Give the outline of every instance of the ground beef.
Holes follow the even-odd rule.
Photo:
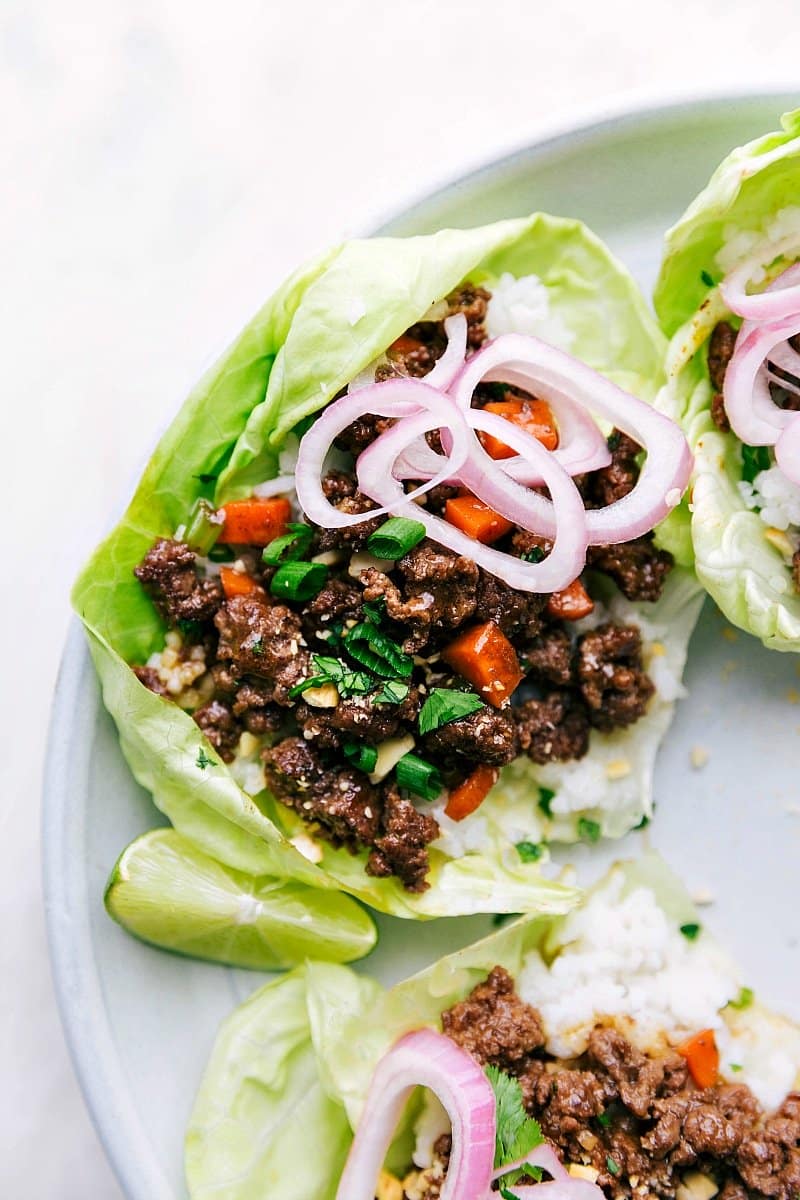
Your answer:
[[[357,695],[341,700],[335,708],[317,708],[301,703],[296,712],[296,718],[305,738],[313,741],[324,749],[341,747],[345,743],[362,741],[374,746],[397,733],[402,720],[413,721],[418,705],[418,695],[414,689],[400,705],[376,703],[375,694]]]
[[[167,539],[159,539],[146,554],[141,564],[134,569],[134,573],[166,619],[176,623],[180,621],[210,621],[222,602],[222,588],[217,578],[200,579],[196,573],[194,552],[184,543]]]
[[[644,714],[656,688],[643,670],[641,652],[641,635],[637,627],[606,623],[579,637],[577,645],[577,669],[581,693],[588,708],[590,721],[598,729],[608,731],[632,724]]]
[[[246,678],[238,683],[234,696],[232,709],[234,714],[242,723],[247,731],[258,736],[277,732],[286,719],[286,708],[272,702],[271,697],[274,693],[270,685],[261,680],[253,678]]]
[[[610,576],[626,598],[632,601],[654,602],[660,598],[666,577],[674,565],[673,557],[669,552],[658,549],[655,545],[651,533],[630,542],[616,545],[589,547],[587,565]]]
[[[520,748],[536,763],[543,765],[549,762],[580,759],[587,753],[589,746],[590,723],[585,706],[574,692],[566,690],[553,690],[540,699],[530,699],[512,710],[516,722]]]
[[[594,1030],[590,1038],[587,1052],[590,1062],[602,1066],[615,1085],[622,1101],[636,1116],[645,1117],[654,1101],[663,1082],[664,1068],[660,1059],[652,1059],[640,1052],[613,1028],[599,1028]]]
[[[419,894],[428,888],[427,876],[430,866],[427,845],[438,837],[439,825],[434,818],[417,810],[392,782],[383,785],[383,799],[380,834],[374,840],[374,848],[369,857],[366,868],[367,874],[378,877],[397,876],[408,891]]]
[[[711,334],[708,347],[708,363],[709,379],[714,390],[720,394],[723,390],[725,377],[728,364],[734,352],[737,333],[728,322],[722,321],[717,324]]]
[[[791,1092],[778,1111],[766,1120],[763,1127],[755,1129],[744,1138],[736,1154],[736,1166],[746,1185],[754,1192],[781,1200],[795,1200],[800,1192],[800,1092]]]
[[[362,572],[365,600],[385,599],[387,615],[390,619],[411,628],[403,644],[406,651],[412,653],[426,647],[433,632],[456,628],[475,612],[478,569],[472,561],[424,541],[397,562],[397,569],[403,578],[401,587],[375,568],[369,568]]]
[[[615,430],[608,440],[612,458],[609,466],[585,477],[584,496],[587,507],[604,507],[613,503],[630,493],[635,486],[639,476],[637,457],[641,452],[641,447],[627,435]]]
[[[548,597],[543,594],[517,591],[481,568],[479,574],[474,615],[475,619],[480,622],[493,621],[510,640],[520,638],[527,640],[536,637],[542,626],[542,616]]]
[[[484,983],[478,984],[464,1001],[456,1004],[442,1015],[442,1031],[457,1044],[469,1052],[481,1065],[492,1064],[511,1072],[545,1043],[540,1016],[536,1010],[522,1001],[516,993],[513,979],[503,967],[495,966]]]
[[[502,766],[512,761],[518,753],[517,732],[515,723],[510,712],[485,707],[467,716],[448,723],[427,735],[424,741],[424,753],[434,762],[450,760],[452,756],[459,756],[471,762]]]
[[[560,687],[567,687],[573,680],[574,674],[573,649],[572,642],[566,631],[558,626],[549,626],[525,648],[524,660],[533,678],[537,681],[550,683]]]
[[[332,628],[341,625],[348,620],[361,620],[362,590],[346,579],[333,578],[329,580],[318,594],[304,608],[301,614],[305,636],[313,648],[314,640],[326,640]],[[317,646],[319,652],[325,653],[324,647]],[[317,636],[323,634],[322,639]]]
[[[792,559],[792,578],[795,590],[800,594],[800,549],[794,552]]]
[[[205,704],[193,713],[193,718],[224,762],[232,762],[241,734],[241,728],[230,707],[218,700],[214,699]]]
[[[394,424],[394,419],[376,416],[372,414],[364,414],[345,429],[334,441],[337,448],[350,453],[356,457],[383,432]]]
[[[727,433],[731,428],[724,402],[723,394],[717,392],[712,395],[710,410],[713,423],[721,431]]]
[[[309,654],[303,643],[300,617],[283,604],[271,604],[249,594],[226,601],[218,611],[214,621],[219,632],[218,659],[229,662],[235,675],[251,675],[272,685],[262,693],[266,701],[284,705],[292,704],[289,693],[294,686],[311,674]]]
[[[133,666],[134,673],[142,684],[155,694],[164,696],[168,695],[166,688],[160,679],[158,672],[155,668],[146,666]]]
[[[343,550],[349,553],[363,549],[368,539],[384,522],[384,518],[374,518],[347,527],[332,529],[317,527],[315,531],[313,553],[320,553],[336,550]],[[333,505],[341,512],[352,515],[363,514],[377,507],[375,503],[358,491],[354,479],[342,472],[331,472],[323,481],[323,490]]]
[[[334,844],[345,846],[354,852],[364,845],[373,845],[380,831],[380,799],[377,791],[364,774],[350,767],[334,769],[325,765],[317,751],[303,738],[289,737],[262,752],[267,785],[274,795],[306,820],[319,822],[322,830]]]
[[[467,319],[468,333],[467,340],[468,348],[474,350],[480,348],[488,336],[485,326],[485,321],[488,305],[492,294],[484,288],[467,283],[447,297],[448,315],[463,312]]]

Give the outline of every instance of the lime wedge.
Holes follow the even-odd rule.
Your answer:
[[[171,828],[161,828],[139,837],[125,850],[112,871],[105,893],[105,905],[111,917],[137,938],[177,953],[251,969],[272,970],[295,966],[309,958],[345,963],[365,956],[376,943],[376,929],[369,915],[356,901],[342,893],[269,877],[252,877],[216,862]]]

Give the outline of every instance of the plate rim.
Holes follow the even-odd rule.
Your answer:
[[[175,1200],[175,1195],[160,1168],[125,1087],[125,1082],[105,1013],[101,983],[92,951],[91,912],[82,872],[85,821],[71,809],[65,780],[77,764],[87,766],[92,738],[74,739],[75,728],[89,727],[100,705],[99,690],[81,623],[75,615],[70,622],[54,690],[45,746],[41,801],[41,873],[49,960],[56,1001],[70,1058],[92,1123],[123,1194],[131,1200]],[[635,97],[571,114],[567,121],[556,121],[532,139],[435,184],[398,207],[378,214],[367,230],[372,235],[389,233],[401,220],[412,220],[423,206],[435,203],[454,190],[469,189],[490,176],[500,176],[524,163],[532,163],[574,143],[618,129],[676,118],[690,112],[701,119],[704,111],[737,104],[776,104],[776,108],[800,102],[799,90],[786,86],[709,90],[693,95],[669,93],[637,102]],[[91,690],[95,701],[82,709],[77,704]]]

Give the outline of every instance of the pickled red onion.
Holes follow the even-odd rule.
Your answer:
[[[781,321],[800,311],[800,263],[795,263],[785,270],[762,291],[750,294],[745,290],[755,274],[764,270],[763,258],[766,252],[763,246],[736,266],[719,285],[721,294],[730,311],[749,320],[764,322]],[[797,252],[797,234],[769,247],[769,261],[773,261],[784,253]]]
[[[378,1176],[406,1103],[417,1086],[425,1086],[435,1094],[447,1112],[452,1125],[452,1147],[447,1171],[440,1195],[442,1200],[474,1200],[489,1190],[494,1160],[496,1120],[494,1091],[485,1073],[470,1055],[445,1036],[430,1029],[422,1029],[404,1035],[381,1059],[373,1075],[364,1108],[336,1194],[336,1200],[374,1200]]]

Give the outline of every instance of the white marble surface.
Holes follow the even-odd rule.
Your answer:
[[[658,96],[787,83],[800,41],[794,0],[658,0],[565,0],[548,6],[532,0],[408,0],[404,4],[375,0],[206,3],[202,0],[5,0],[0,7],[0,263],[2,267],[4,558],[0,792],[0,1195],[18,1200],[119,1200],[120,1193],[85,1114],[61,1037],[48,974],[39,889],[39,779],[49,701],[68,615],[67,592],[76,568],[122,501],[154,437],[200,367],[296,260],[468,167],[576,117]]]

